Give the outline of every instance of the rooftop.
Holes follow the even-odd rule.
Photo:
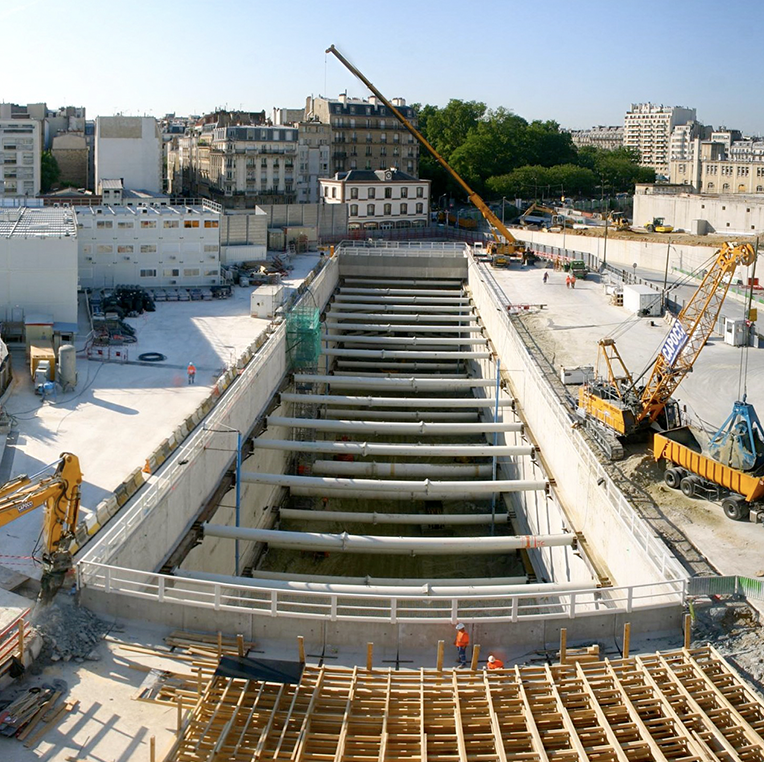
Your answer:
[[[54,237],[76,236],[76,228],[73,212],[68,209],[51,207],[34,208],[30,207],[19,207],[0,210],[0,237],[5,238]]]

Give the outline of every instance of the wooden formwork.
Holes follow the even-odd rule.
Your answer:
[[[320,762],[327,760],[358,762],[375,760],[501,762],[516,760],[569,762],[586,760],[621,762],[647,760],[720,761],[764,761],[764,704],[711,646],[631,657],[535,666],[517,666],[502,670],[402,670],[306,666],[299,684],[288,685],[212,676],[179,726],[178,738],[164,758],[165,762],[250,762],[257,760]]]

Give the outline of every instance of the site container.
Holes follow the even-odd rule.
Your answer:
[[[50,371],[50,380],[53,381],[56,377],[56,359],[52,344],[49,340],[39,339],[28,343],[28,353],[30,364],[30,372],[33,379],[39,362],[45,360],[49,361]]]

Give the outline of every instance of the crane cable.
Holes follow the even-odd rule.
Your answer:
[[[750,335],[747,335],[745,344],[743,345],[740,359],[740,363],[738,385],[738,400],[745,400],[747,396],[747,382],[750,339]],[[758,258],[758,235],[755,244],[756,257],[754,258],[753,267],[750,276],[746,303],[745,316],[747,332],[750,334],[750,319],[755,279],[756,266]]]

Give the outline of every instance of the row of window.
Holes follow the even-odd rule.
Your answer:
[[[705,185],[707,191],[713,191],[715,188],[715,182],[710,182]],[[730,189],[730,183],[722,183],[722,192],[728,192]],[[738,185],[738,192],[748,192],[747,186],[743,184]],[[757,185],[754,192],[759,193],[764,192],[764,186],[760,185]]]
[[[157,277],[157,270],[152,268],[139,269],[139,277],[144,278],[153,278]],[[181,269],[170,268],[162,270],[162,277],[180,277]],[[184,277],[199,277],[202,271],[198,268],[187,268],[182,271]],[[204,272],[205,277],[212,277],[219,275],[218,269],[211,269]]]
[[[95,226],[99,229],[109,229],[113,228],[113,220],[98,220]],[[157,220],[140,220],[140,227],[146,229],[146,228],[153,229],[157,227]],[[183,228],[200,228],[200,220],[184,220]],[[120,229],[127,229],[134,228],[134,221],[118,221],[116,226]],[[179,220],[163,220],[163,228],[179,228]],[[204,228],[219,228],[219,220],[204,220]]]
[[[136,249],[135,244],[118,244],[116,248],[117,253],[124,254],[134,253]],[[113,244],[96,244],[96,253],[102,254],[113,253],[115,248]],[[141,253],[157,253],[157,244],[143,244],[138,247]],[[217,244],[206,244],[204,247],[204,253],[217,253],[219,248]],[[175,255],[179,253],[177,248],[171,248],[163,247],[162,253],[166,254]],[[92,252],[92,244],[83,244],[82,251],[85,255]],[[189,252],[189,256],[193,256],[196,252]]]
[[[368,204],[366,207],[366,216],[376,216],[379,214],[376,210],[376,204]],[[382,216],[392,216],[392,204],[386,203],[383,207]],[[353,217],[359,216],[359,205],[355,204],[350,204],[350,216]],[[401,203],[399,214],[408,214],[408,203]],[[416,214],[424,214],[424,203],[416,203]]]
[[[393,198],[393,187],[385,187],[382,189],[384,198],[389,199]],[[359,187],[350,187],[350,199],[359,199]],[[376,198],[376,187],[368,187],[366,198],[371,199]],[[400,189],[400,198],[408,198],[409,192],[409,187],[402,186]],[[416,189],[416,198],[424,198],[424,187],[419,185]],[[331,186],[331,198],[337,198],[337,186]],[[324,196],[328,197],[330,195],[329,190],[329,186],[324,186]]]

